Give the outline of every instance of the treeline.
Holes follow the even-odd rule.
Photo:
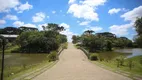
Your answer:
[[[137,20],[135,22],[135,28],[138,34],[136,38],[135,37],[134,42],[126,37],[116,37],[116,35],[109,32],[98,33],[94,34],[94,31],[90,30],[85,31],[81,36],[79,36],[73,35],[72,37],[73,41],[71,42],[76,43],[78,43],[78,45],[83,47],[89,51],[90,52],[105,51],[111,51],[113,47],[114,48],[129,48],[138,47],[142,48],[142,16],[141,18],[137,18]]]
[[[18,28],[14,27],[9,27],[1,28],[0,30],[0,34],[13,34],[18,35],[22,33],[23,32],[34,31],[38,31],[38,29],[36,28],[28,27],[22,26]]]
[[[90,51],[88,52],[106,51],[111,51],[113,47],[118,48],[133,47],[133,45],[132,41],[125,37],[121,37],[117,38],[116,35],[109,32],[105,32],[101,33],[92,34],[93,32],[92,30],[88,30],[86,31],[80,36],[75,36],[75,35],[72,37],[73,41],[73,43],[77,43],[81,46],[87,49],[88,50]]]
[[[60,30],[61,31],[65,30],[63,26],[59,26],[58,24],[50,23],[49,22],[48,26],[41,26],[45,29],[43,31],[39,31],[35,28],[32,28],[22,27],[18,29],[18,32],[21,31],[15,41],[13,41],[14,44],[19,46],[20,47],[11,51],[13,52],[28,53],[50,53],[52,51],[57,51],[57,50],[60,46],[62,44],[66,42],[67,42],[67,38],[66,35],[60,34]],[[10,29],[12,30],[4,31],[9,33],[10,31],[12,35],[13,34],[16,33],[16,29],[12,28]]]
[[[134,26],[135,26],[136,33],[137,31],[137,35],[134,40],[134,41],[137,45],[138,47],[142,48],[142,17],[138,18],[137,17],[137,21],[136,19]]]

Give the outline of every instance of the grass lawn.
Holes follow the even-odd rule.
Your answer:
[[[114,59],[107,61],[103,60],[105,61],[92,61],[92,62],[101,66],[109,69],[115,71],[120,71],[120,72],[128,74],[130,77],[137,76],[142,76],[142,56],[134,56],[136,57],[129,58],[124,60],[124,62],[123,66],[117,67],[118,61],[117,63],[116,59]],[[132,67],[130,70],[129,63],[131,60],[132,62]]]

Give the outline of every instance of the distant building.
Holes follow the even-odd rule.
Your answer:
[[[33,31],[38,31],[38,29],[37,28],[29,27],[25,27],[23,26],[18,28],[14,27],[6,27],[2,29],[0,29],[0,36],[2,36],[8,40],[10,42],[14,41],[22,32]]]
[[[0,34],[0,36],[2,36],[10,42],[14,41],[19,35],[9,34]]]

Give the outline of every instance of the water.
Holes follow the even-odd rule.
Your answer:
[[[126,53],[133,53],[129,55],[127,55],[127,58],[130,58],[136,56],[142,55],[142,49],[140,48],[134,48],[132,49],[119,49],[114,51],[124,53],[128,54]]]
[[[47,58],[48,54],[28,54],[16,53],[12,53],[10,54],[5,54],[5,65],[8,66],[19,66],[25,64],[26,65],[37,64],[43,62],[41,61],[47,60]]]

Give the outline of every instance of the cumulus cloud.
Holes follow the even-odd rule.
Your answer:
[[[2,25],[6,23],[6,21],[4,20],[0,20],[0,25]]]
[[[105,0],[83,0],[85,1],[81,1],[77,4],[78,3],[74,3],[70,5],[68,10],[67,13],[69,13],[73,15],[73,16],[78,18],[82,18],[86,20],[97,21],[99,21],[98,15],[95,11],[95,8],[96,10],[97,6],[102,5],[107,1]]]
[[[71,27],[69,25],[65,23],[62,23],[59,25],[65,27],[65,31],[61,31],[60,33],[66,35],[68,40],[68,42],[72,42],[72,36],[76,34],[72,32],[71,32],[69,28]]]
[[[55,12],[57,11],[52,11],[53,14],[57,13]]]
[[[42,25],[43,26],[47,26],[49,25],[45,23],[43,24],[39,24],[38,26],[38,30],[42,31],[43,29]]]
[[[24,22],[20,21],[15,21],[13,24],[14,26],[19,27],[21,26],[30,27],[36,28],[36,25],[28,23],[26,25]]]
[[[37,28],[36,25],[29,23],[25,24],[22,26],[29,27]]]
[[[130,24],[117,25],[113,25],[109,27],[110,31],[111,32],[119,36],[125,36],[129,34],[128,30],[132,28],[133,24],[134,23],[128,23]]]
[[[85,1],[81,1],[79,2],[85,5],[90,5],[88,6],[96,7],[100,5],[104,5],[104,3],[108,0],[83,0]]]
[[[9,12],[11,8],[14,8],[20,4],[19,0],[0,0],[0,12]]]
[[[70,28],[70,26],[69,25],[65,23],[62,23],[58,26],[62,26],[66,29]]]
[[[46,17],[45,13],[41,12],[37,13],[36,12],[35,16],[32,17],[33,20],[31,21],[36,22],[42,22],[45,18]]]
[[[9,14],[5,16],[6,19],[13,20],[18,20],[18,17],[15,15],[14,15]]]
[[[119,8],[113,8],[109,10],[108,13],[110,14],[114,14],[120,12],[122,10]]]
[[[33,8],[34,7],[27,2],[24,4],[19,5],[21,6],[15,7],[16,12],[17,11],[19,12],[17,13],[22,13],[23,11],[28,10]]]
[[[101,27],[96,26],[94,27],[88,27],[83,30],[84,31],[88,30],[92,30],[96,32],[98,32],[104,29]]]
[[[15,21],[13,24],[14,26],[19,27],[24,25],[24,22],[19,21]]]
[[[80,22],[79,25],[83,25],[84,26],[89,24],[91,22],[89,21],[82,21],[84,22]]]
[[[68,13],[74,14],[72,15],[75,17],[80,18],[84,18],[86,20],[91,20],[94,21],[92,20],[98,21],[99,20],[98,15],[94,10],[94,8],[87,5],[84,5],[72,4],[68,10],[67,14]]]
[[[138,6],[140,7],[137,7],[132,10],[127,12],[120,16],[123,18],[124,18],[125,21],[130,21],[134,22],[135,21],[137,17],[141,17],[142,15],[142,6]]]
[[[77,0],[69,0],[68,4],[71,4],[75,2]]]

